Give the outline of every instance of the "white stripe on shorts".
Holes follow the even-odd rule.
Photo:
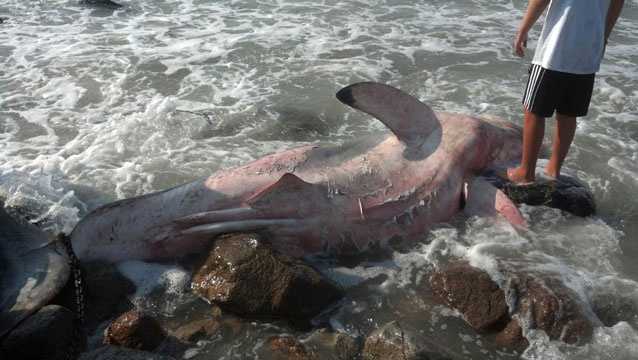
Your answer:
[[[540,86],[539,78],[541,78],[541,74],[545,72],[540,65],[533,64],[533,66],[528,83],[528,87],[525,94],[524,103],[525,107],[529,110],[531,109],[530,106],[534,103],[534,98]]]
[[[532,65],[532,68],[529,77],[523,100],[523,103],[527,108],[529,99],[533,88],[534,79],[537,73],[538,69],[537,65]]]
[[[542,83],[542,81],[546,72],[546,69],[539,67],[541,69],[540,74],[538,77],[537,82],[535,85],[535,90],[532,96],[531,101],[529,105],[529,110],[533,109],[534,104],[536,99],[537,99],[537,94],[539,90]]]

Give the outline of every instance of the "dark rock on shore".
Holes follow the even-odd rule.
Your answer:
[[[86,319],[87,325],[96,324],[111,318],[117,314],[130,310],[133,306],[128,297],[134,293],[136,289],[135,285],[127,278],[122,275],[117,269],[115,265],[102,262],[94,262],[90,263],[82,264],[82,274],[86,288],[86,299],[87,315]]]
[[[585,312],[585,305],[581,303],[577,294],[557,280],[549,278],[541,279],[530,276],[525,276],[513,285],[518,293],[518,307],[516,311],[520,316],[530,321],[530,326],[545,331],[552,340],[559,340],[571,344],[581,344],[590,340],[595,324],[590,315]]]
[[[591,192],[584,183],[571,176],[561,175],[557,180],[548,180],[540,178],[535,183],[528,185],[518,185],[510,182],[498,176],[494,172],[490,172],[483,175],[488,181],[501,190],[513,201],[518,204],[525,204],[535,206],[542,205],[562,210],[581,217],[586,217],[595,214],[596,210],[595,200]]]
[[[626,321],[634,326],[638,325],[638,298],[630,295],[633,293],[629,292],[623,296],[618,296],[618,294],[612,292],[605,294],[601,294],[595,295],[592,301],[593,310],[604,325],[604,326],[609,327],[613,326],[622,321]]]
[[[74,313],[63,307],[56,305],[49,305],[42,308],[15,328],[0,345],[0,354],[3,359],[9,359],[38,360],[42,359],[59,360],[63,360],[67,359],[67,355],[72,351],[73,340]]]
[[[235,338],[244,332],[249,323],[231,314],[222,312],[220,308],[213,305],[212,309],[209,313],[201,314],[198,316],[189,318],[185,321],[180,321],[179,325],[171,327],[171,330],[167,332],[175,339],[185,344],[194,344],[201,340],[209,340],[216,337],[227,338]]]
[[[363,345],[360,338],[355,338],[351,336],[344,334],[336,334],[335,339],[334,347],[335,359],[340,360],[354,360],[358,359]]]
[[[193,277],[192,286],[195,293],[227,310],[243,316],[272,318],[277,317],[285,318],[298,326],[305,326],[310,319],[328,306],[342,297],[342,290],[311,267],[299,260],[288,257],[271,250],[260,236],[255,234],[232,234],[218,238],[208,257]]]
[[[516,350],[521,352],[525,350],[529,344],[526,338],[523,336],[522,329],[517,319],[512,319],[501,332],[496,335],[495,341],[497,345],[507,348],[512,348]]]
[[[133,308],[133,306],[128,299],[128,296],[134,293],[136,289],[134,284],[120,273],[114,265],[106,262],[88,262],[81,265],[82,271],[83,282],[85,286],[85,299],[86,305],[85,326],[90,333],[102,322],[112,318]],[[76,308],[75,290],[72,278],[59,295],[52,302],[72,309]]]
[[[319,358],[315,353],[305,347],[300,341],[293,337],[289,336],[275,336],[267,340],[268,347],[270,351],[270,358],[274,360],[318,360]]]
[[[406,360],[450,360],[459,356],[451,357],[447,352],[440,349],[435,349],[432,344],[422,340],[417,337],[415,332],[403,328],[399,322],[395,321],[391,321],[369,334],[365,341],[361,356],[361,360],[383,360],[387,359]]]
[[[362,360],[398,359],[405,360],[412,359],[416,359],[416,353],[417,349],[413,339],[405,334],[399,323],[393,321],[372,332],[366,339],[364,345],[362,353]]]
[[[359,360],[363,344],[361,336],[356,338],[344,333],[336,332],[326,328],[313,330],[310,334],[300,336],[288,334],[279,334],[271,336],[264,341],[257,349],[257,357],[266,359],[279,360]]]
[[[360,358],[360,354],[363,346],[363,337],[354,337],[348,334],[339,332],[335,332],[324,328],[314,331],[309,337],[304,340],[304,344],[314,350],[322,360],[356,360]]]
[[[220,319],[213,317],[206,317],[181,326],[171,333],[178,340],[189,343],[194,343],[200,340],[210,338],[220,331],[222,326]]]
[[[151,317],[136,311],[130,311],[123,314],[113,321],[105,331],[104,344],[120,346],[133,349],[151,351],[158,347],[166,337],[166,335],[157,321]]]
[[[108,345],[80,355],[79,360],[176,360],[172,357],[139,350],[135,350],[122,347]]]
[[[518,319],[510,317],[510,313],[527,322],[530,327],[545,331],[552,340],[560,340],[570,344],[583,343],[589,340],[597,320],[588,313],[585,305],[581,303],[577,294],[557,280],[549,278],[543,279],[528,275],[513,275],[508,292],[516,299],[513,310],[509,310],[505,301],[505,294],[490,278],[488,274],[463,262],[456,262],[430,276],[430,283],[437,299],[442,303],[461,312],[468,324],[478,331],[499,333],[495,339],[499,345],[521,349],[527,347],[527,340],[523,337],[521,327]]]
[[[449,307],[456,309],[463,314],[464,318],[475,330],[482,331],[493,329],[502,329],[509,320],[508,308],[503,291],[491,279],[488,274],[463,262],[459,262],[451,265],[443,271],[436,272],[431,276],[430,281],[435,299]]]

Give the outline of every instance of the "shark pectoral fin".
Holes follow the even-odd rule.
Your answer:
[[[364,82],[351,85],[340,90],[336,95],[340,101],[352,107],[367,113],[373,116],[382,122],[404,143],[409,146],[417,146],[422,144],[428,136],[440,128],[440,123],[432,109],[412,96],[393,87],[379,83],[369,82]]]
[[[495,216],[499,214],[509,221],[513,225],[519,228],[527,228],[527,222],[514,202],[503,192],[484,179],[480,178],[475,178],[470,182],[464,184],[465,207],[464,212],[471,216]]]
[[[497,190],[496,196],[495,207],[496,211],[504,217],[513,225],[519,228],[526,229],[528,226],[527,222],[519,210],[516,204],[504,193],[501,190]]]
[[[247,200],[246,202],[251,208],[273,211],[279,214],[293,214],[300,215],[312,212],[320,207],[325,202],[327,191],[320,186],[309,183],[290,173],[286,173],[276,182],[261,191]]]

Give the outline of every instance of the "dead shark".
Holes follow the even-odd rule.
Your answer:
[[[396,237],[411,239],[423,234],[434,224],[447,221],[465,207],[471,214],[501,214],[513,223],[523,227],[525,221],[516,207],[503,193],[478,176],[486,169],[512,163],[521,158],[521,129],[505,121],[435,111],[412,96],[388,85],[366,82],[351,85],[339,91],[336,96],[341,102],[371,115],[383,122],[390,130],[387,134],[361,139],[341,146],[307,145],[269,155],[239,167],[219,171],[207,178],[162,191],[105,205],[91,212],[79,222],[71,234],[73,248],[80,260],[100,259],[114,261],[133,259],[150,260],[171,259],[202,250],[217,236],[224,233],[254,231],[267,231],[275,249],[296,256],[322,252],[330,253],[359,252],[373,246],[383,246]]]

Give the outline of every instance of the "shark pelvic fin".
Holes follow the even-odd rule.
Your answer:
[[[341,102],[375,117],[383,123],[404,143],[409,146],[417,146],[422,144],[428,136],[441,127],[440,123],[431,108],[412,96],[391,86],[372,82],[361,82],[346,87],[337,92],[336,96]]]

